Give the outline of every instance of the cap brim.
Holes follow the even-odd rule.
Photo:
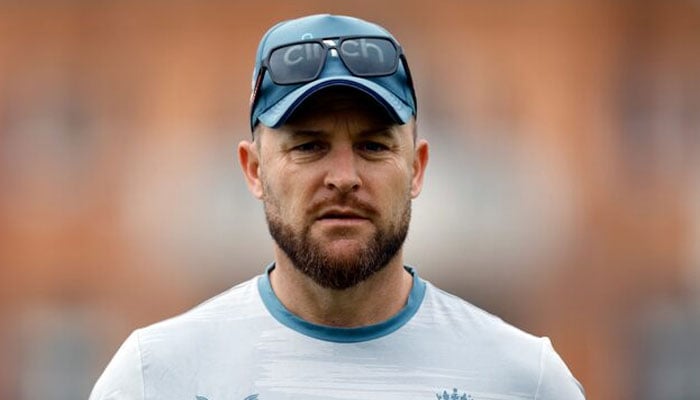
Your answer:
[[[274,128],[280,127],[307,98],[322,89],[335,86],[342,86],[354,88],[367,94],[384,107],[394,120],[398,123],[403,124],[408,122],[413,114],[413,109],[392,93],[383,87],[369,80],[363,78],[352,76],[346,76],[344,77],[331,77],[319,79],[309,83],[296,89],[284,97],[278,102],[260,115],[258,118],[260,122],[269,127]]]

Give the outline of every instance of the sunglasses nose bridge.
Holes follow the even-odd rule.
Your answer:
[[[338,44],[339,44],[340,40],[334,39],[326,39],[322,40],[322,42],[326,47],[331,48],[337,48]]]
[[[322,41],[322,42],[327,52],[326,57],[330,54],[331,57],[339,57],[340,55],[338,50],[339,48],[340,40],[326,39]]]

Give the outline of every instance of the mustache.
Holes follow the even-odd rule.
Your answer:
[[[373,217],[379,213],[372,204],[360,198],[356,195],[352,193],[346,193],[344,194],[337,194],[327,195],[313,201],[308,209],[308,210],[312,215],[316,215],[329,208],[337,207],[341,207],[353,209],[360,211],[361,213],[370,217]]]

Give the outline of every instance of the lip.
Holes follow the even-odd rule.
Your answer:
[[[327,209],[320,213],[318,220],[323,220],[328,219],[339,220],[368,219],[363,213],[358,211],[354,209],[332,208],[333,209]]]
[[[359,211],[354,209],[332,208],[323,211],[317,219],[318,222],[339,225],[352,225],[368,221],[369,219],[366,215]]]

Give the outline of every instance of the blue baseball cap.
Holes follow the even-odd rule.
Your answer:
[[[273,81],[269,72],[263,67],[263,63],[269,56],[271,51],[282,46],[306,40],[321,40],[360,36],[386,38],[399,45],[397,40],[385,29],[378,25],[353,17],[324,14],[319,14],[281,22],[269,29],[262,38],[258,47],[252,84],[250,124],[252,130],[259,122],[269,127],[276,128],[282,125],[307,98],[322,89],[335,86],[343,86],[356,89],[368,95],[384,107],[393,120],[400,124],[408,122],[412,116],[416,115],[417,108],[415,93],[406,61],[402,55],[394,74],[381,76],[355,76],[339,58],[326,55],[324,67],[313,81],[296,84],[278,84]]]

